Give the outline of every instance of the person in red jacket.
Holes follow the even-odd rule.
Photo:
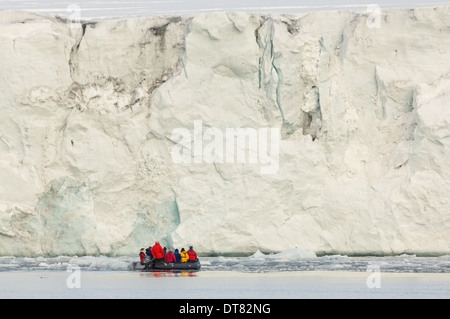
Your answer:
[[[152,266],[153,266],[158,262],[159,262],[163,261],[164,253],[163,249],[158,241],[156,241],[154,246],[152,248],[151,252],[153,256],[152,262]]]
[[[190,246],[189,251],[188,249],[187,253],[189,257],[188,263],[189,262],[193,262],[197,261],[197,255],[195,251],[193,250],[193,246]]]
[[[168,250],[170,251],[165,255],[164,260],[166,262],[171,262],[175,263],[176,261],[175,255],[173,254],[172,250]]]
[[[144,265],[144,260],[146,256],[145,251],[144,253],[144,248],[142,248],[139,255],[140,257],[140,261],[141,265]]]

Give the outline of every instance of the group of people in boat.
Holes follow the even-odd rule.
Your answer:
[[[139,255],[141,264],[144,265],[147,257],[151,260],[152,265],[153,265],[159,262],[174,262],[172,263],[195,262],[199,260],[196,253],[191,245],[187,251],[182,247],[180,252],[177,248],[174,252],[171,248],[168,252],[166,247],[163,248],[157,240],[153,247],[141,248]]]

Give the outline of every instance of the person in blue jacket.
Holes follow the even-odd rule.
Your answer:
[[[177,263],[181,262],[181,255],[178,250],[179,249],[175,249],[174,256],[175,254],[175,258]]]
[[[151,251],[152,247],[150,245],[146,250],[146,255],[152,259],[153,257]]]

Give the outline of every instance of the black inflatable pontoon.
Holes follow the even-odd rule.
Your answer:
[[[142,264],[139,262],[134,262],[129,265],[129,269],[132,270],[141,270],[145,271],[158,270],[199,270],[201,266],[200,261],[192,262],[175,263],[167,262],[160,262],[156,263],[153,267],[151,261],[146,260],[144,264]]]
[[[194,262],[172,263],[164,262],[156,263],[153,268],[149,268],[152,266],[150,265],[149,265],[148,269],[169,270],[199,270],[201,266],[199,261]]]

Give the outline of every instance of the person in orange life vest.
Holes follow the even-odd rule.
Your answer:
[[[167,252],[164,258],[164,261],[167,262],[171,262],[175,263],[176,261],[175,256],[172,251],[171,248],[168,253]]]
[[[188,263],[189,262],[193,262],[197,261],[197,255],[195,251],[193,250],[193,246],[190,246],[190,248],[187,252],[187,253],[189,257]]]
[[[144,253],[145,249],[143,248],[142,247],[139,254],[140,258],[140,262],[142,266],[144,264],[144,260],[146,256],[145,251]]]

